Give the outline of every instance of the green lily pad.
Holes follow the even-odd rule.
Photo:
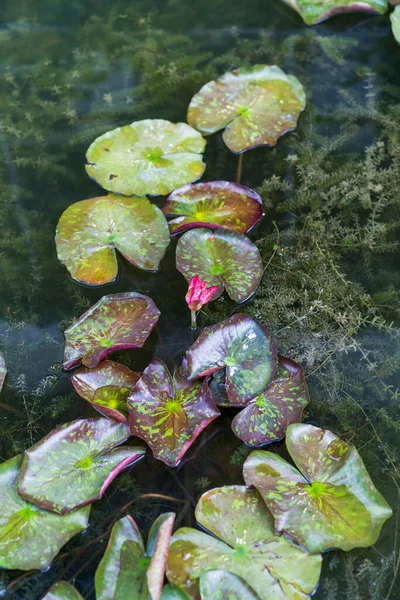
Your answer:
[[[174,513],[163,513],[153,524],[150,531],[146,551],[144,546],[143,539],[135,522],[129,515],[121,519],[114,524],[106,550],[95,575],[96,600],[126,600],[130,598],[137,600],[160,600],[164,578],[169,544],[175,517]]]
[[[29,449],[25,451],[17,486],[17,490],[20,496],[40,507],[61,514],[65,514],[78,507],[93,502],[101,497],[109,485],[121,470],[131,465],[145,454],[145,449],[141,447],[116,447],[127,439],[130,434],[128,425],[105,418],[79,419],[58,427]]]
[[[104,360],[92,369],[83,367],[74,372],[71,378],[71,381],[77,393],[91,404],[100,413],[110,418],[123,422],[127,422],[128,409],[127,402],[127,398],[139,379],[140,375],[132,371],[128,367],[113,361]]]
[[[91,506],[86,506],[63,516],[43,510],[20,497],[16,490],[16,484],[22,461],[22,454],[4,462],[0,466],[0,567],[6,569],[17,569],[26,570],[37,569],[42,570],[48,567],[63,545],[76,534],[87,528]]]
[[[251,230],[262,217],[263,213],[262,199],[256,192],[246,186],[224,181],[215,181],[211,182],[188,185],[174,191],[168,198],[162,210],[165,215],[170,218],[169,227],[172,235],[184,232],[189,229],[200,227],[219,228],[231,230],[244,234]]]
[[[83,600],[82,596],[79,593],[74,586],[65,581],[59,581],[52,585],[48,592],[40,600]]]
[[[163,588],[162,594],[161,596],[161,600],[190,600],[190,596],[180,587],[173,584],[166,584]]]
[[[158,359],[153,359],[144,372],[128,399],[129,415],[129,421],[132,434],[146,441],[149,445],[155,457],[172,467],[176,466],[204,428],[220,414],[213,401],[206,381],[188,381],[185,370],[186,366],[184,362],[177,367],[172,378],[166,365]]]
[[[288,425],[300,422],[304,408],[309,402],[308,390],[303,370],[299,364],[285,357],[279,357],[278,368],[278,377],[260,395],[255,398],[241,411],[235,416],[232,422],[232,430],[246,444],[252,446],[260,446],[284,438]]]
[[[210,570],[202,574],[200,578],[200,592],[202,600],[260,600],[260,598],[248,584],[243,579],[223,570]]]
[[[366,547],[375,543],[380,533],[383,524],[392,514],[392,510],[374,486],[362,460],[354,446],[347,444],[329,431],[305,424],[293,424],[288,427],[286,434],[287,448],[299,471],[276,454],[263,451],[253,451],[245,462],[243,472],[246,485],[257,488],[275,519],[275,531],[284,532],[306,547],[309,552],[317,552],[333,548],[339,548],[347,551],[357,547]]]
[[[248,68],[242,68],[226,73],[220,79],[206,83],[191,100],[188,111],[188,123],[204,134],[212,134],[224,128],[223,140],[232,152],[240,153],[262,145],[273,146],[283,134],[294,129],[301,111],[304,110],[306,101],[303,87],[297,78],[291,75],[287,75],[277,66],[258,65]]]
[[[258,248],[245,236],[232,231],[220,230],[213,231],[209,229],[199,228],[188,231],[179,239],[176,250],[176,267],[184,276],[189,284],[195,275],[199,276],[201,280],[206,282],[208,286],[219,286],[213,297],[214,300],[220,296],[225,289],[229,296],[236,302],[241,303],[248,299],[255,291],[260,283],[263,272],[262,262]]]
[[[170,582],[183,587],[193,600],[199,600],[199,579],[203,573],[212,570],[223,570],[242,578],[254,594],[258,594],[260,600],[305,600],[314,590],[318,582],[321,566],[321,555],[308,555],[286,538],[276,536],[273,531],[273,518],[258,493],[254,490],[250,491],[243,486],[226,486],[211,490],[202,495],[196,507],[196,518],[200,526],[209,531],[214,537],[191,528],[181,528],[172,535],[167,565],[167,576]]]
[[[395,39],[400,45],[400,5],[396,5],[390,16],[393,34],[395,38]]]
[[[1,391],[6,377],[7,371],[3,354],[0,351],[0,393]]]
[[[71,369],[82,361],[84,365],[90,368],[96,367],[103,358],[111,352],[118,350],[142,347],[159,318],[160,312],[150,298],[144,295],[132,292],[104,296],[87,311],[70,327],[65,332],[66,341],[63,364],[64,369]]]
[[[311,25],[321,22],[337,14],[352,12],[365,12],[379,14],[383,14],[387,11],[388,5],[387,0],[364,0],[360,1],[354,0],[282,0],[299,13],[306,24]]]
[[[58,222],[55,239],[58,258],[67,268],[73,278],[78,281],[90,285],[101,285],[114,281],[118,273],[118,265],[115,251],[118,250],[131,264],[146,271],[156,271],[164,255],[170,239],[168,225],[164,216],[158,207],[152,204],[144,197],[125,197],[112,194],[105,197],[98,197],[74,203],[66,209]]]
[[[226,368],[225,387],[227,397],[230,406],[245,406],[250,400],[263,392],[275,377],[277,368],[277,349],[275,340],[263,326],[246,314],[237,314],[220,323],[204,329],[198,338],[186,353],[188,379],[208,376],[217,371]],[[222,401],[221,405],[227,405],[226,401]]]
[[[144,119],[110,131],[97,138],[90,146],[86,155],[87,161],[86,170],[89,176],[107,190],[118,194],[143,196],[148,195],[165,195],[179,187],[197,180],[201,177],[205,169],[202,157],[206,142],[200,133],[185,123],[174,124],[162,119]]]

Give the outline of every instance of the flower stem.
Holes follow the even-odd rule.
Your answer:
[[[191,327],[194,331],[197,327],[196,318],[196,311],[192,310],[191,311]]]
[[[236,181],[236,183],[240,184],[241,182],[242,170],[243,158],[243,154],[242,152],[239,156],[238,163]]]

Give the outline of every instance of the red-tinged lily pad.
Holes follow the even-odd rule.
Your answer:
[[[146,550],[139,530],[134,520],[128,515],[115,523],[104,555],[95,574],[96,600],[126,600],[130,598],[137,600],[160,600],[164,580],[168,549],[175,517],[174,513],[163,513],[153,524],[150,531]]]
[[[127,404],[127,398],[139,379],[140,375],[132,371],[128,367],[113,361],[104,360],[92,369],[85,367],[78,369],[72,376],[71,381],[77,393],[91,404],[100,413],[110,418],[123,422],[127,422],[128,409]]]
[[[260,283],[263,272],[262,262],[258,248],[245,236],[236,232],[219,229],[214,231],[202,228],[189,230],[179,239],[176,250],[176,267],[184,276],[189,284],[196,274],[201,280],[206,282],[208,286],[219,286],[213,297],[214,300],[220,296],[225,289],[229,296],[236,302],[241,303],[248,299],[255,291]]]
[[[188,378],[192,379],[207,376],[226,367],[225,390],[230,406],[244,406],[253,398],[262,393],[275,378],[277,367],[277,351],[276,342],[268,331],[259,323],[246,314],[237,314],[220,323],[204,329],[198,338],[186,353]],[[221,405],[227,405],[226,401],[221,401]]]
[[[223,570],[212,570],[204,572],[200,578],[200,592],[202,600],[232,600],[236,599],[245,600],[260,600],[260,598],[248,584],[243,579]]]
[[[87,174],[104,188],[118,194],[143,196],[148,195],[165,195],[177,188],[200,178],[206,168],[201,158],[206,142],[200,133],[185,123],[174,123],[161,119],[144,119],[107,132],[96,139],[88,149],[86,157],[88,162],[86,168]]]
[[[204,134],[212,134],[224,128],[223,140],[232,152],[240,153],[262,145],[274,146],[282,135],[296,127],[298,118],[305,105],[306,100],[303,87],[297,78],[291,75],[287,75],[277,66],[258,65],[248,68],[242,68],[226,73],[220,79],[206,83],[191,100],[188,111],[188,123]]]
[[[245,462],[243,472],[246,485],[257,488],[275,519],[275,530],[289,535],[313,553],[333,548],[338,548],[347,551],[357,547],[366,547],[375,543],[380,533],[383,524],[392,514],[392,510],[373,484],[362,460],[354,446],[348,444],[329,431],[305,424],[293,424],[288,427],[286,434],[286,443],[289,453],[299,470],[274,453],[263,451],[253,451]]]
[[[90,506],[86,506],[63,516],[43,510],[21,498],[16,491],[16,484],[22,461],[22,454],[6,461],[0,465],[0,567],[6,569],[17,569],[26,570],[37,569],[42,570],[48,567],[62,546],[75,535],[85,529],[88,525]]]
[[[0,392],[1,392],[5,379],[7,372],[7,371],[4,358],[2,353],[0,351]]]
[[[105,197],[98,197],[74,203],[65,210],[58,223],[55,240],[58,258],[67,268],[73,278],[78,281],[90,285],[101,285],[114,281],[118,273],[116,250],[122,254],[131,264],[146,271],[156,271],[164,255],[170,239],[168,225],[160,209],[144,197],[125,197],[111,194]]]
[[[262,217],[263,213],[262,199],[256,192],[246,186],[224,181],[215,181],[211,182],[188,185],[174,191],[168,198],[162,210],[169,219],[169,227],[172,235],[177,234],[190,229],[200,227],[219,228],[231,230],[244,234],[251,230]]]
[[[246,444],[252,446],[259,446],[284,438],[287,427],[291,424],[301,422],[302,415],[304,408],[309,402],[309,395],[303,369],[299,364],[285,357],[279,357],[278,366],[278,378],[271,383],[260,395],[255,398],[240,412],[234,418],[232,422],[232,430]]]
[[[383,14],[387,11],[388,5],[387,0],[362,0],[360,1],[354,0],[282,0],[299,13],[306,24],[311,25],[318,23],[340,13],[359,12],[365,12],[379,14]]]
[[[174,533],[171,540],[167,565],[167,576],[170,582],[184,588],[193,600],[199,600],[199,579],[203,573],[212,570],[223,570],[242,578],[246,584],[262,600],[306,600],[316,587],[319,578],[321,566],[321,555],[308,555],[284,536],[279,537],[274,534],[272,517],[259,494],[255,490],[249,491],[243,486],[228,486],[211,490],[202,495],[196,507],[196,518],[200,526],[210,532],[214,537],[191,528],[181,528]]]
[[[144,295],[133,292],[123,293],[103,296],[100,300],[87,311],[70,327],[65,332],[66,341],[63,364],[64,369],[71,369],[82,361],[84,365],[90,368],[96,367],[103,358],[111,352],[119,350],[142,347],[159,318],[160,312],[151,299]]]
[[[206,381],[188,381],[185,370],[185,361],[178,365],[172,378],[166,365],[158,359],[153,359],[145,371],[128,399],[129,415],[129,421],[132,435],[136,435],[148,443],[155,457],[170,466],[176,466],[204,428],[220,414],[213,401]]]
[[[139,447],[117,446],[126,440],[130,434],[128,425],[105,418],[79,419],[56,428],[35,445],[25,451],[17,486],[17,490],[20,496],[40,507],[61,514],[65,514],[81,506],[93,502],[102,496],[109,485],[121,470],[133,464],[145,454],[145,448]]]
[[[74,586],[65,581],[60,581],[55,583],[41,599],[42,600],[83,600],[82,596],[79,593]]]

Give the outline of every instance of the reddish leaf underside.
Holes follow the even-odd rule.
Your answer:
[[[7,372],[7,371],[3,354],[0,351],[0,393],[4,384],[5,379]]]

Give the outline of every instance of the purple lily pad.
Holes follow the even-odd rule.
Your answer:
[[[341,440],[331,432],[306,424],[293,424],[288,427],[286,434],[286,443],[289,453],[299,470],[274,453],[258,450],[251,453],[244,463],[243,474],[247,486],[257,488],[275,519],[275,531],[287,533],[312,553],[337,548],[347,551],[357,547],[366,547],[375,543],[380,533],[383,524],[392,514],[392,510],[373,484],[362,460],[355,447]]]
[[[162,210],[169,219],[169,226],[172,236],[190,229],[199,227],[218,228],[233,230],[239,233],[244,234],[251,230],[263,216],[262,198],[254,191],[246,186],[224,181],[215,181],[206,183],[190,184],[176,190],[169,196]]]
[[[114,351],[125,349],[142,347],[159,318],[160,312],[152,300],[147,296],[133,292],[122,293],[104,296],[78,319],[74,324],[65,331],[66,340],[63,365],[64,369],[71,369],[82,361],[84,365],[90,368],[96,367],[107,354]]]
[[[100,413],[112,419],[123,422],[127,422],[128,409],[127,404],[127,398],[139,379],[140,375],[132,371],[128,367],[113,361],[104,360],[92,369],[85,367],[78,369],[72,376],[71,381],[77,393],[86,400]]]
[[[4,358],[2,353],[0,351],[0,393],[4,384],[5,379],[7,372],[7,371]]]
[[[388,5],[386,0],[324,0],[322,3],[321,0],[282,0],[287,4],[298,12],[306,24],[310,25],[319,23],[337,14],[352,12],[363,12],[379,14],[384,14],[387,10]]]
[[[206,381],[189,381],[186,375],[184,362],[177,367],[172,378],[166,365],[158,359],[153,359],[145,371],[128,399],[129,415],[129,421],[132,435],[136,435],[147,442],[152,450],[155,457],[170,466],[176,466],[204,428],[220,414],[213,401]]]
[[[176,267],[184,276],[189,284],[196,274],[201,280],[206,282],[208,287],[215,286],[219,288],[213,296],[214,300],[220,296],[225,289],[229,296],[236,302],[241,303],[248,299],[255,291],[260,283],[263,272],[262,262],[258,248],[245,236],[236,232],[219,229],[215,231],[208,229],[199,228],[188,231],[179,239],[176,250]]]
[[[79,419],[56,428],[40,441],[25,452],[17,485],[17,490],[20,496],[40,507],[61,514],[65,514],[79,507],[93,502],[102,497],[107,488],[121,470],[133,464],[145,454],[145,448],[123,446],[116,448],[130,436],[129,425],[105,418],[97,418]]]
[[[232,422],[232,430],[242,441],[248,445],[257,447],[284,438],[288,426],[293,423],[301,422],[302,415],[304,408],[309,402],[309,395],[303,369],[299,364],[285,357],[279,357],[278,366],[278,378],[271,383],[261,394],[249,402],[247,406],[235,416]]]
[[[40,600],[83,600],[82,596],[79,593],[74,586],[65,581],[59,581],[52,585],[48,592]]]
[[[198,338],[186,353],[188,378],[192,379],[207,376],[226,367],[225,389],[230,406],[245,406],[249,401],[263,392],[275,377],[277,368],[277,351],[276,342],[268,331],[259,323],[246,314],[237,314],[220,323],[204,329]]]
[[[26,501],[17,494],[16,485],[22,461],[22,454],[4,462],[0,466],[0,567],[6,569],[15,569],[26,570],[37,569],[42,570],[48,567],[62,546],[68,542],[72,537],[87,528],[91,506],[86,506],[63,516],[42,509]]]

